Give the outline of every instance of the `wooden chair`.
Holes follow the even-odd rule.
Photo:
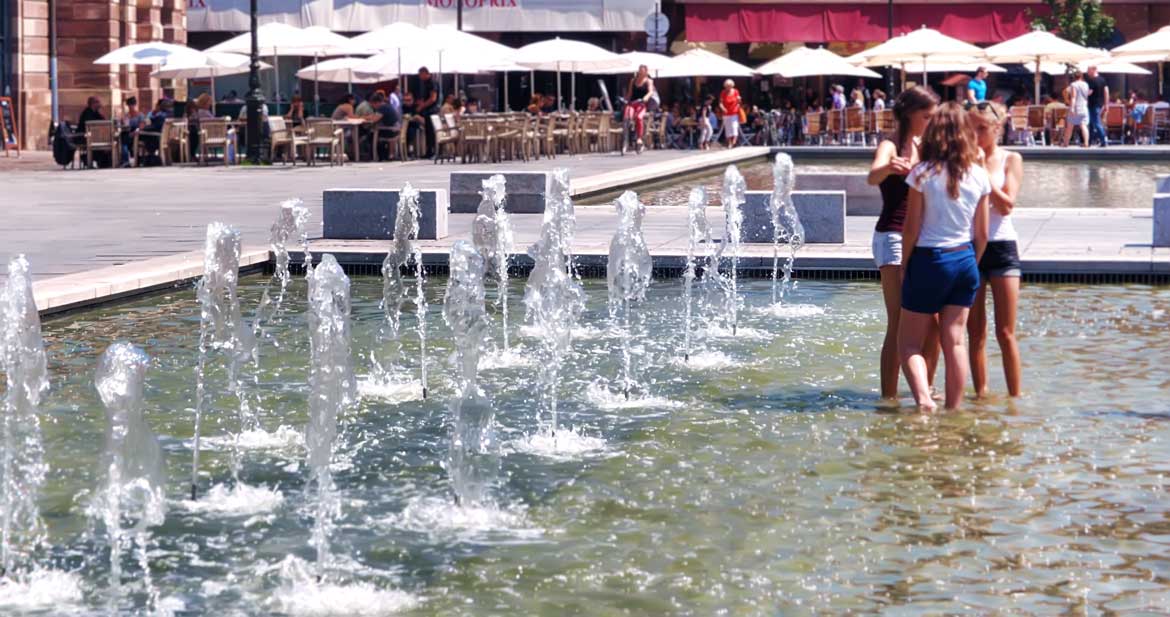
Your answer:
[[[342,128],[334,126],[330,119],[309,121],[306,125],[306,133],[302,146],[305,150],[305,158],[309,165],[315,165],[319,152],[326,152],[331,166],[335,164],[343,166],[345,158],[343,146],[344,132]],[[355,126],[353,130],[358,130]]]
[[[1017,144],[1022,142],[1025,145],[1035,145],[1034,138],[1028,127],[1028,116],[1029,108],[1025,106],[1014,106],[1009,109],[1008,125],[1010,131],[1008,136],[1010,140]]]
[[[304,135],[287,126],[285,120],[282,116],[271,116],[267,119],[269,130],[270,152],[269,158],[271,162],[277,160],[277,153],[283,149],[284,155],[284,162],[291,162],[295,167],[296,153],[305,147],[307,141]]]
[[[116,169],[120,166],[120,157],[121,151],[119,131],[114,121],[92,121],[85,124],[85,152],[86,168],[92,168],[94,164],[94,152],[110,152],[112,167]]]
[[[882,139],[894,139],[896,130],[896,120],[892,109],[885,109],[874,113],[875,119],[875,135],[878,141]]]
[[[1106,107],[1104,117],[1104,128],[1107,139],[1110,139],[1111,133],[1116,133],[1118,142],[1124,143],[1126,130],[1127,118],[1126,107],[1122,105],[1111,104]],[[1137,135],[1135,129],[1134,139],[1137,140]]]
[[[826,133],[828,138],[835,144],[841,142],[844,126],[844,109],[840,110],[829,110],[825,112],[827,122]]]
[[[815,142],[819,144],[823,144],[823,125],[822,127],[823,115],[819,112],[809,112],[805,114],[805,134],[806,142],[810,144]]]
[[[144,159],[157,152],[162,165],[166,166],[171,164],[169,153],[170,136],[175,130],[175,119],[166,119],[160,131],[156,132],[140,129],[134,133],[132,151],[135,166],[141,166]]]
[[[434,141],[435,151],[434,161],[437,165],[439,161],[448,158],[453,161],[457,158],[458,135],[456,130],[452,130],[445,126],[439,114],[431,114],[431,122],[435,129]],[[449,156],[443,156],[445,151],[449,152]]]
[[[199,122],[199,161],[201,165],[207,165],[210,154],[218,149],[222,154],[222,159],[225,166],[230,163],[228,154],[230,149],[238,151],[236,144],[236,133],[227,120],[215,119],[206,119]]]
[[[166,143],[168,150],[175,149],[179,154],[171,160],[176,160],[181,163],[186,163],[190,161],[190,150],[189,146],[190,140],[189,134],[190,126],[186,119],[174,119],[173,124]]]
[[[1039,136],[1041,145],[1048,145],[1045,118],[1045,107],[1042,105],[1031,105],[1027,107],[1027,118],[1026,127],[1031,137],[1031,141],[1034,145],[1036,141],[1036,136]]]
[[[380,161],[380,145],[387,144],[387,160],[405,160],[407,147],[406,132],[401,125],[397,127],[390,127],[377,124],[374,129],[372,140],[372,159],[375,163]]]
[[[459,143],[458,148],[462,162],[466,164],[470,161],[479,162],[485,162],[489,159],[493,144],[492,136],[489,132],[489,122],[483,118],[470,119],[464,118],[462,130],[459,135]]]
[[[1146,109],[1141,118],[1134,125],[1134,144],[1147,143],[1152,144],[1156,143],[1157,133],[1156,116],[1154,107],[1150,104]]]
[[[864,110],[861,107],[851,106],[844,109],[844,123],[843,132],[847,143],[852,144],[856,138],[860,138],[862,145],[866,145]]]
[[[1166,107],[1154,107],[1155,138],[1156,143],[1160,143],[1164,141],[1170,140],[1170,108]]]
[[[1060,142],[1063,138],[1063,133],[1068,114],[1068,108],[1057,107],[1052,109],[1048,119],[1049,143],[1054,144]]]

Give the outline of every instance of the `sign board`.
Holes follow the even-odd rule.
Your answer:
[[[651,36],[665,36],[669,30],[670,22],[668,17],[664,14],[660,12],[654,12],[647,16],[644,24],[646,33]]]
[[[13,103],[11,97],[0,97],[0,141],[6,153],[11,150],[15,150],[19,153],[20,149],[19,142],[19,134],[17,130],[16,115],[16,111]]]

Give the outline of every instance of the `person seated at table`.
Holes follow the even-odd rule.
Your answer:
[[[1144,97],[1140,93],[1138,90],[1131,90],[1129,94],[1128,98],[1125,104],[1130,110],[1139,103],[1145,103],[1146,101]]]
[[[86,106],[80,114],[77,126],[77,133],[84,136],[87,122],[107,120],[101,111],[103,106],[101,101],[97,96],[92,96],[87,99]]]
[[[374,112],[366,118],[380,129],[382,134],[386,134],[386,129],[391,129],[390,136],[397,136],[402,127],[402,117],[396,108],[380,90],[370,97],[370,102]],[[379,158],[384,160],[389,157],[389,152],[379,153]],[[378,133],[371,129],[369,133],[372,137]],[[375,141],[372,147],[379,147],[383,146]]]
[[[142,126],[146,124],[146,115],[141,112],[138,107],[138,101],[136,97],[130,96],[124,102],[126,109],[120,120],[122,131],[121,135],[122,167],[129,167],[132,154],[131,149],[134,133]]]
[[[865,108],[865,102],[864,93],[860,90],[852,90],[852,97],[851,106],[857,108],[864,110]]]
[[[587,101],[587,112],[597,112],[601,111],[601,102],[599,97],[590,97]]]
[[[222,102],[228,104],[241,104],[245,102],[244,100],[239,97],[237,91],[231,90],[228,94],[223,97]]]
[[[439,113],[444,116],[455,113],[455,108],[454,104],[457,98],[454,94],[448,92],[445,96],[442,104]]]
[[[541,106],[541,114],[548,114],[555,113],[558,111],[558,107],[556,99],[553,95],[543,95]]]
[[[299,95],[295,95],[292,99],[289,109],[284,116],[289,127],[299,127],[305,125],[305,107],[303,98]]]
[[[408,147],[415,147],[416,153],[418,153],[417,142],[421,133],[425,128],[425,121],[422,115],[418,114],[418,107],[412,92],[407,91],[404,95],[402,104],[403,110],[403,117],[406,121],[405,125],[407,132]]]
[[[157,156],[160,146],[160,136],[167,120],[173,118],[174,112],[174,100],[163,98],[158,101],[154,109],[145,119],[145,123],[141,126],[139,137],[140,144],[145,144],[148,155],[148,161],[152,164],[160,160]]]
[[[477,114],[481,112],[478,100],[474,98],[470,98],[466,103],[463,113],[465,114]]]
[[[465,105],[464,101],[460,98],[456,98],[452,103],[452,111],[451,113],[457,121],[465,112]]]
[[[268,106],[262,103],[260,106],[262,125],[266,127],[269,115]],[[245,103],[241,108],[237,118],[241,121],[246,121],[247,117],[247,106]]]
[[[526,110],[529,114],[536,115],[541,115],[541,108],[543,100],[543,95],[537,92],[532,94],[529,105],[527,106]]]
[[[331,119],[335,121],[342,120],[347,120],[351,118],[358,117],[354,107],[355,99],[354,95],[347,93],[340,98],[336,107],[331,115]]]
[[[194,100],[195,116],[198,120],[213,119],[214,117],[212,110],[213,98],[207,93],[202,93]]]
[[[878,89],[873,91],[872,96],[873,100],[872,111],[879,112],[886,109],[886,95],[882,90]]]

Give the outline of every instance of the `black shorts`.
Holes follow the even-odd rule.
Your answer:
[[[1008,241],[993,241],[988,243],[979,265],[980,275],[985,279],[989,277],[1021,277],[1021,264],[1019,256],[1017,242],[1013,240]]]

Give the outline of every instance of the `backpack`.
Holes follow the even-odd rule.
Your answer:
[[[52,141],[53,158],[56,163],[64,167],[68,167],[73,163],[76,150],[76,131],[74,127],[67,122],[60,122],[57,126]]]

